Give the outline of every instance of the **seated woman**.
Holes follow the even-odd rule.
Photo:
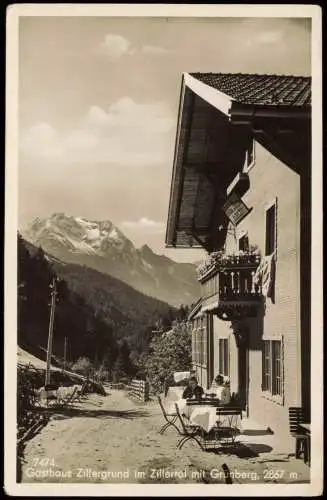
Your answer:
[[[220,404],[223,405],[229,404],[231,400],[231,395],[229,386],[225,383],[224,384],[224,379],[222,375],[218,374],[215,378],[211,386],[210,391],[215,392]]]
[[[196,377],[190,377],[188,381],[188,385],[187,386],[184,390],[182,397],[184,399],[190,399],[194,397],[196,399],[201,399],[202,395],[203,395],[204,391],[202,387],[198,385],[198,381],[197,381]]]

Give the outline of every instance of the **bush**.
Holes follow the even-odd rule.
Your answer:
[[[80,357],[72,366],[72,370],[76,372],[77,373],[87,376],[89,376],[91,371],[93,368],[93,366],[91,362],[88,358],[84,357]]]
[[[29,372],[27,368],[19,368],[17,374],[17,420],[18,426],[22,425],[22,426],[26,425],[30,412],[34,408],[35,394],[35,388]]]
[[[186,322],[174,323],[172,330],[154,338],[151,343],[148,353],[140,358],[139,371],[146,374],[150,382],[152,391],[156,394],[163,391],[166,381],[170,379],[175,371],[187,371],[191,369],[192,361],[192,350],[191,333]]]
[[[103,382],[108,380],[108,371],[104,366],[100,366],[100,367],[94,374],[94,378],[98,381]]]

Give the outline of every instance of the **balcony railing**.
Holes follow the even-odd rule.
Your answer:
[[[197,272],[198,280],[201,282],[212,274],[219,271],[219,270],[231,268],[231,269],[242,268],[254,268],[256,269],[259,264],[261,259],[259,253],[240,252],[236,254],[227,254],[223,252],[219,251],[218,252],[214,252],[209,255],[204,262],[201,263],[197,268]]]
[[[255,254],[231,255],[218,255],[212,256],[207,266],[203,266],[198,272],[198,278],[201,283],[203,303],[203,309],[222,312],[227,311],[230,317],[230,310],[238,309],[239,314],[245,315],[253,314],[255,306],[259,304],[262,298],[260,285],[256,282],[255,277],[256,270],[260,262],[260,256]]]

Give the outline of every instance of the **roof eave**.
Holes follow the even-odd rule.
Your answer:
[[[225,116],[230,117],[230,111],[233,101],[231,97],[216,89],[198,80],[192,76],[188,73],[183,73],[183,77],[186,85],[190,89],[197,95],[217,109],[222,112]]]
[[[220,111],[222,113],[230,119],[230,111],[233,99],[220,91],[211,87],[195,78],[188,73],[184,72],[182,75],[182,80],[179,104],[177,131],[176,131],[173,170],[169,200],[168,219],[165,240],[165,246],[168,248],[175,248],[177,235],[176,224],[176,219],[178,215],[179,206],[176,206],[174,211],[172,208],[173,200],[177,195],[176,204],[180,203],[180,200],[176,193],[176,185],[175,187],[178,164],[177,166],[177,156],[180,138],[180,131],[182,118],[185,89],[186,87],[198,96]],[[180,185],[177,189],[181,189]]]
[[[230,111],[230,119],[232,124],[247,125],[252,125],[256,118],[280,119],[297,120],[309,120],[311,117],[311,106],[303,106],[267,105],[244,104],[237,101],[233,101]]]
[[[183,73],[182,79],[179,102],[178,116],[177,121],[177,127],[175,139],[174,157],[172,179],[171,181],[168,214],[168,218],[166,230],[165,241],[166,247],[171,248],[175,247],[176,235],[176,224],[177,210],[175,210],[174,216],[172,213],[172,204],[174,197],[175,183],[176,179],[177,167],[177,156],[179,144],[180,133],[182,117],[184,97],[185,93],[185,79]],[[174,220],[172,222],[172,216]]]

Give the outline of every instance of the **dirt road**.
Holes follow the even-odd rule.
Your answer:
[[[264,482],[264,469],[281,469],[290,468],[290,461],[283,458],[279,460],[271,460],[252,454],[243,451],[243,456],[229,455],[219,455],[202,451],[195,443],[190,442],[180,451],[176,449],[178,434],[171,427],[162,437],[158,432],[163,422],[163,418],[156,400],[142,406],[129,400],[124,392],[112,390],[107,397],[92,395],[87,400],[72,407],[56,410],[47,426],[26,445],[22,470],[22,481],[30,483],[34,482],[63,483],[155,483],[225,483],[225,478],[222,472],[222,464],[227,463],[231,471],[238,475],[232,481],[244,483]],[[298,471],[295,482],[308,481],[308,469],[299,463]],[[290,478],[285,476],[282,482],[290,482]]]

